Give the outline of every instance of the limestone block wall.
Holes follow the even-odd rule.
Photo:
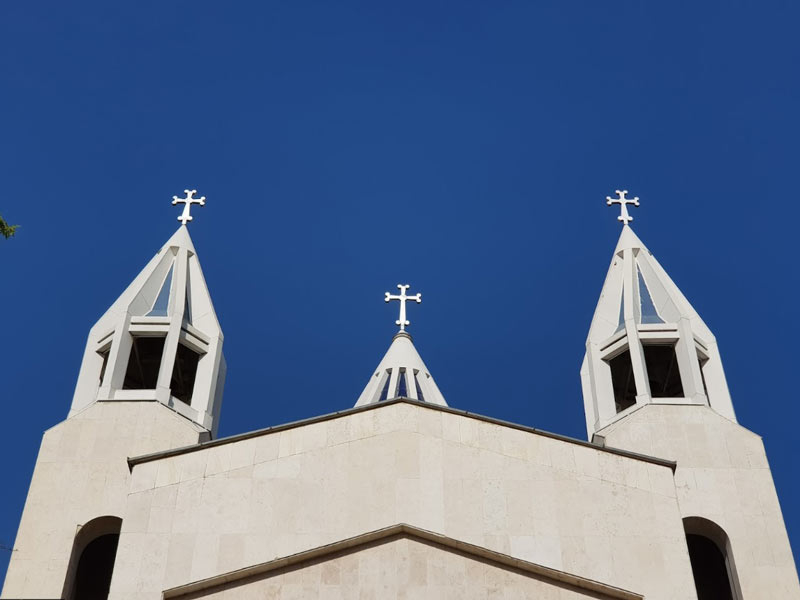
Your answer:
[[[183,600],[227,600],[247,598],[269,598],[275,600],[369,598],[385,600],[484,600],[492,597],[525,600],[640,600],[641,596],[622,593],[618,590],[600,591],[588,590],[479,557],[460,552],[416,538],[396,536],[392,538],[275,570],[262,575],[229,581],[209,589],[173,597]]]
[[[81,525],[101,516],[123,516],[130,480],[130,476],[126,460],[128,456],[194,444],[206,435],[198,426],[156,402],[114,402],[94,404],[46,431],[43,437],[2,593],[2,598],[62,598],[74,539]]]
[[[650,405],[644,406],[621,421],[600,432],[605,438],[607,445],[662,457],[677,461],[675,480],[680,510],[684,517],[702,517],[712,521],[722,528],[729,538],[743,600],[766,598],[800,599],[800,585],[778,499],[761,438],[743,427],[719,415],[706,406]]]
[[[111,589],[110,600],[158,599],[164,590],[284,557],[401,523],[407,524],[500,553],[642,594],[650,600],[696,598],[671,468],[433,408],[402,402],[382,405],[320,421],[142,463],[134,466]]]

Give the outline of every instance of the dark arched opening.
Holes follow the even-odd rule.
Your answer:
[[[691,517],[684,520],[687,543],[698,600],[739,600],[738,586],[729,539],[723,530],[713,522],[699,517]]]
[[[122,521],[118,518],[108,516],[94,519],[80,528],[75,538],[67,577],[64,588],[64,597],[68,600],[106,600],[108,596]]]
[[[78,565],[75,578],[75,590],[73,598],[77,600],[104,600],[108,597],[116,552],[119,538],[119,534],[105,534],[91,541],[82,552]]]

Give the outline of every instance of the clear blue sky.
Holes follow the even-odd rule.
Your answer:
[[[3,434],[0,438],[0,544],[12,546],[42,433],[67,415],[88,330],[178,225],[170,197],[192,186],[209,199],[190,226],[224,333],[229,368],[220,434],[227,435],[351,407],[391,340],[397,308],[384,304],[382,294],[402,281],[423,294],[423,303],[408,308],[415,343],[451,406],[573,436],[585,437],[579,370],[588,328],[619,230],[615,210],[604,206],[605,195],[624,187],[643,199],[633,226],[717,335],[739,422],[763,436],[795,551],[800,543],[797,357],[798,323],[798,183],[800,8],[795,2],[316,2],[7,2],[0,3],[0,214],[21,226],[16,239],[0,243],[3,324],[0,365]],[[0,574],[11,553],[0,549]]]

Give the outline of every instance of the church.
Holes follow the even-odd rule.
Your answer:
[[[588,442],[458,409],[458,398],[445,399],[407,330],[406,303],[422,301],[405,283],[384,297],[399,306],[398,330],[352,406],[331,406],[329,414],[218,439],[217,435],[225,378],[224,338],[189,230],[192,207],[206,202],[187,189],[178,229],[90,330],[68,417],[44,433],[1,598],[82,600],[235,599],[405,599],[800,600],[800,584],[762,438],[738,424],[715,336],[630,225],[629,206],[640,204],[621,190],[605,201],[619,206],[622,229],[588,330],[581,376]]]

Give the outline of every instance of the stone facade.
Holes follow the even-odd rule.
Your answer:
[[[730,551],[742,598],[800,598],[800,586],[776,491],[761,438],[755,434],[704,406],[681,406],[652,404],[643,407],[601,432],[609,445],[676,460],[675,485],[679,507],[684,518],[698,517],[709,520],[724,530],[730,541]]]
[[[378,404],[333,418],[140,462],[135,461],[110,596],[116,600],[159,598],[164,590],[215,577],[402,523],[516,558],[657,599],[694,598],[694,588],[671,465],[621,454],[471,417],[446,409],[404,401]]]
[[[734,600],[800,600],[800,585],[761,438],[737,424],[715,338],[666,273],[627,225],[623,229],[590,331],[582,378],[590,443],[450,409],[406,332],[397,335],[353,409],[296,423],[215,440],[225,374],[222,334],[186,227],[175,233],[90,332],[69,418],[45,432],[1,598],[80,600],[83,582],[107,584],[109,600],[268,598],[485,598],[698,600],[694,572],[713,573],[722,584],[709,591],[698,585],[704,600],[731,589]],[[151,338],[148,378],[144,370],[137,338]],[[99,544],[108,566],[82,559]]]
[[[170,590],[165,594],[166,598],[221,600],[254,598],[320,600],[343,600],[347,598],[459,600],[482,599],[492,597],[538,600],[576,600],[583,599],[612,600],[640,600],[641,596],[550,570],[475,548],[456,547],[446,539],[444,544],[431,541],[429,533],[402,528],[402,532],[341,550],[334,546],[315,552],[313,557],[287,561],[276,561],[258,568],[260,572],[252,575],[247,571],[221,582],[207,581],[183,594],[181,589]]]
[[[131,455],[195,444],[208,438],[208,433],[164,406],[154,402],[102,402],[94,404],[45,432],[40,449],[3,590],[2,598],[63,598],[71,583],[70,565],[74,541],[82,526],[95,518],[103,516],[123,517],[130,480],[126,459]]]

